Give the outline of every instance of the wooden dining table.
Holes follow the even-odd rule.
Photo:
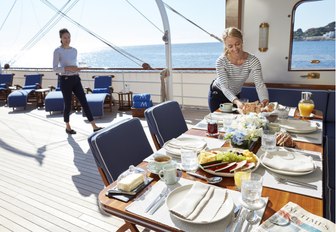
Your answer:
[[[263,186],[262,196],[268,197],[268,201],[261,222],[265,221],[271,216],[282,208],[286,203],[291,202],[298,204],[306,210],[318,216],[323,216],[323,199],[321,199],[287,191],[285,189],[281,190]],[[101,190],[99,197],[99,202],[100,206],[104,211],[120,218],[132,224],[140,225],[156,231],[180,231],[174,228],[150,219],[125,210],[128,205],[132,204],[132,200],[126,203],[112,198],[108,198],[105,194],[109,189],[116,185],[115,182]],[[296,142],[296,147],[299,149],[321,152],[322,156],[322,145],[300,142]],[[228,189],[235,190],[234,178],[230,177],[225,177],[222,182],[217,185]],[[200,136],[207,136],[205,130],[189,129],[185,134]],[[191,180],[205,182],[204,180],[192,177],[183,172],[182,177]],[[153,185],[159,180],[159,177],[153,173],[149,175],[155,180],[150,184]],[[322,119],[322,113],[319,111],[315,111],[315,119]],[[144,161],[137,166],[146,170],[147,162]],[[210,177],[212,175],[205,172],[199,168],[198,173]],[[260,147],[260,143],[252,148],[255,154]],[[140,195],[147,191],[151,187],[149,186],[140,192]],[[228,146],[226,143],[224,146]]]

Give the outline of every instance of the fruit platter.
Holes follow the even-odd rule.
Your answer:
[[[240,149],[236,148],[222,147],[214,149],[201,151],[198,158],[199,167],[206,172],[217,176],[230,177],[234,177],[234,170],[248,170],[255,171],[258,167],[260,163],[259,159],[252,151]]]

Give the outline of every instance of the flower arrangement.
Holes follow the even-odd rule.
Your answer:
[[[241,147],[248,148],[252,141],[256,141],[262,134],[263,128],[266,124],[267,123],[267,119],[263,116],[260,114],[252,113],[247,114],[249,115],[242,115],[232,122],[231,126],[229,126],[226,130],[225,139],[231,139],[232,146],[233,145],[237,145],[237,147]]]

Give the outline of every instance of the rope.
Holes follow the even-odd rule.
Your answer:
[[[116,46],[108,42],[108,41],[97,34],[91,31],[79,23],[68,16],[57,8],[47,0],[42,1],[50,8],[61,14],[68,20],[82,29],[111,48],[117,52],[130,60],[136,64],[140,66],[145,62],[138,58],[132,55],[119,47]],[[135,60],[142,62],[143,63],[136,62]]]
[[[164,34],[164,32],[157,26],[151,21],[141,12],[133,5],[127,0],[124,0],[131,6],[141,15],[151,24],[158,30],[162,33]]]
[[[212,37],[216,39],[220,42],[222,43],[223,41],[215,35],[210,33],[192,21],[184,16],[180,13],[178,12],[174,9],[164,2],[163,2],[166,7],[186,20],[203,31]]]
[[[0,28],[0,32],[1,31],[10,14],[15,5],[17,1],[18,0],[15,0],[15,2],[13,4],[6,17],[4,20],[4,21],[1,26]]]
[[[30,49],[35,46],[37,42],[41,40],[61,19],[62,18],[60,14],[57,12],[38,32],[22,47],[20,51],[21,53],[16,54],[8,63],[10,64],[14,64],[19,57],[23,54],[22,51]],[[72,5],[67,8],[65,12],[67,13],[68,12],[77,4],[79,0],[76,0]],[[63,5],[61,9],[63,10],[70,2],[72,0],[68,0],[68,2]],[[57,17],[58,15],[58,19]]]

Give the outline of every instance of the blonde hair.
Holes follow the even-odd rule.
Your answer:
[[[226,28],[223,34],[223,39],[224,43],[226,39],[228,37],[235,37],[241,39],[243,42],[243,36],[242,31],[235,27],[228,27],[230,28]],[[224,51],[224,53],[227,54],[228,52],[227,48],[225,46]]]

